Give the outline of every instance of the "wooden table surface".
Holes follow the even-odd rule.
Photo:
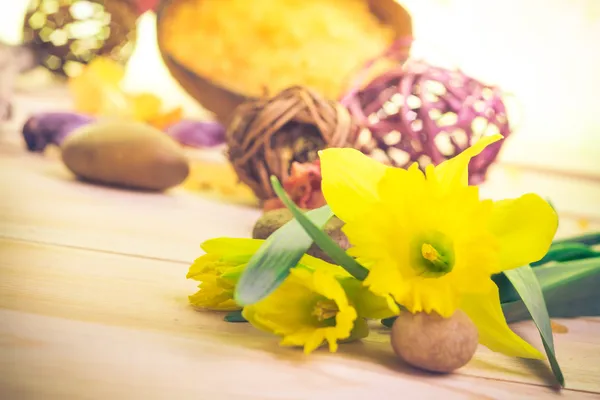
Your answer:
[[[20,140],[16,125],[1,130],[0,153],[0,399],[259,399],[464,399],[600,398],[600,318],[585,318],[555,321],[567,327],[569,332],[555,335],[556,349],[568,386],[559,393],[546,362],[532,362],[505,357],[481,347],[470,364],[451,375],[435,376],[413,370],[394,358],[385,329],[377,329],[365,341],[341,346],[337,355],[319,351],[307,358],[300,351],[278,347],[276,338],[258,331],[247,324],[230,324],[222,321],[222,314],[195,311],[188,306],[187,296],[195,291],[195,283],[184,279],[190,262],[201,254],[199,242],[217,236],[247,237],[260,211],[222,202],[178,188],[166,194],[145,194],[90,185],[76,181],[60,163],[50,157],[28,154]],[[510,197],[532,190],[549,197],[561,213],[560,237],[600,228],[600,185],[598,181],[497,166],[482,191],[491,197]],[[514,330],[541,348],[537,332],[531,321],[513,325]]]

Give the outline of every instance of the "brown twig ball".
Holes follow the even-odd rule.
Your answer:
[[[252,100],[242,104],[235,111],[227,130],[226,137],[228,148],[228,157],[241,181],[248,185],[259,199],[263,201],[275,196],[270,183],[270,176],[275,175],[282,182],[290,176],[292,162],[307,163],[318,159],[318,151],[327,147],[353,147],[357,134],[357,128],[346,108],[337,102],[328,100],[312,90],[298,86],[286,89],[270,99]]]
[[[467,364],[473,356],[477,348],[478,342],[478,332],[474,324],[464,312],[458,310],[450,318],[444,318],[437,314],[417,313],[404,312],[399,315],[392,327],[391,342],[394,352],[410,365],[432,372],[449,373]]]

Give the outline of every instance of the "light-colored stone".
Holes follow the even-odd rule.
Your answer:
[[[153,127],[142,123],[131,121],[113,120],[91,124],[78,129],[67,138],[61,146],[63,163],[77,176],[91,182],[128,188],[145,190],[162,191],[182,183],[189,174],[188,161],[180,145],[164,133]]]
[[[410,365],[432,372],[449,373],[467,364],[474,355],[478,345],[478,332],[474,324],[464,312],[457,310],[450,318],[444,318],[436,314],[402,312],[393,324],[391,336],[391,343],[395,353]]]

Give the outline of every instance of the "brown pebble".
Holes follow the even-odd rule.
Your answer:
[[[182,147],[167,135],[154,127],[139,122],[116,120],[94,123],[80,128],[73,132],[61,145],[62,159],[67,168],[77,176],[91,182],[143,190],[162,191],[182,183],[189,174],[189,165]]]
[[[450,318],[444,318],[436,314],[402,312],[393,324],[391,335],[391,342],[394,352],[407,363],[415,367],[432,372],[449,373],[467,364],[474,355],[478,345],[478,332],[474,324],[464,312],[457,310]]]
[[[266,239],[274,232],[293,218],[292,213],[286,208],[277,209],[268,211],[262,214],[253,227],[252,237],[255,239]]]

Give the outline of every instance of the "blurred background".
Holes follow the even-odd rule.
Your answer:
[[[514,118],[515,132],[501,153],[501,160],[508,163],[523,164],[595,175],[600,173],[599,155],[600,147],[600,0],[403,0],[403,4],[412,16],[415,41],[412,51],[413,56],[421,57],[438,65],[458,66],[467,73],[488,83],[498,85],[512,95],[517,112]],[[182,105],[187,113],[204,117],[209,116],[180,87],[167,71],[159,55],[156,42],[155,13],[147,12],[138,21],[138,43],[127,67],[124,85],[131,90],[158,93],[167,104]],[[0,41],[17,45],[22,39],[22,21],[28,2],[24,0],[0,0]]]

